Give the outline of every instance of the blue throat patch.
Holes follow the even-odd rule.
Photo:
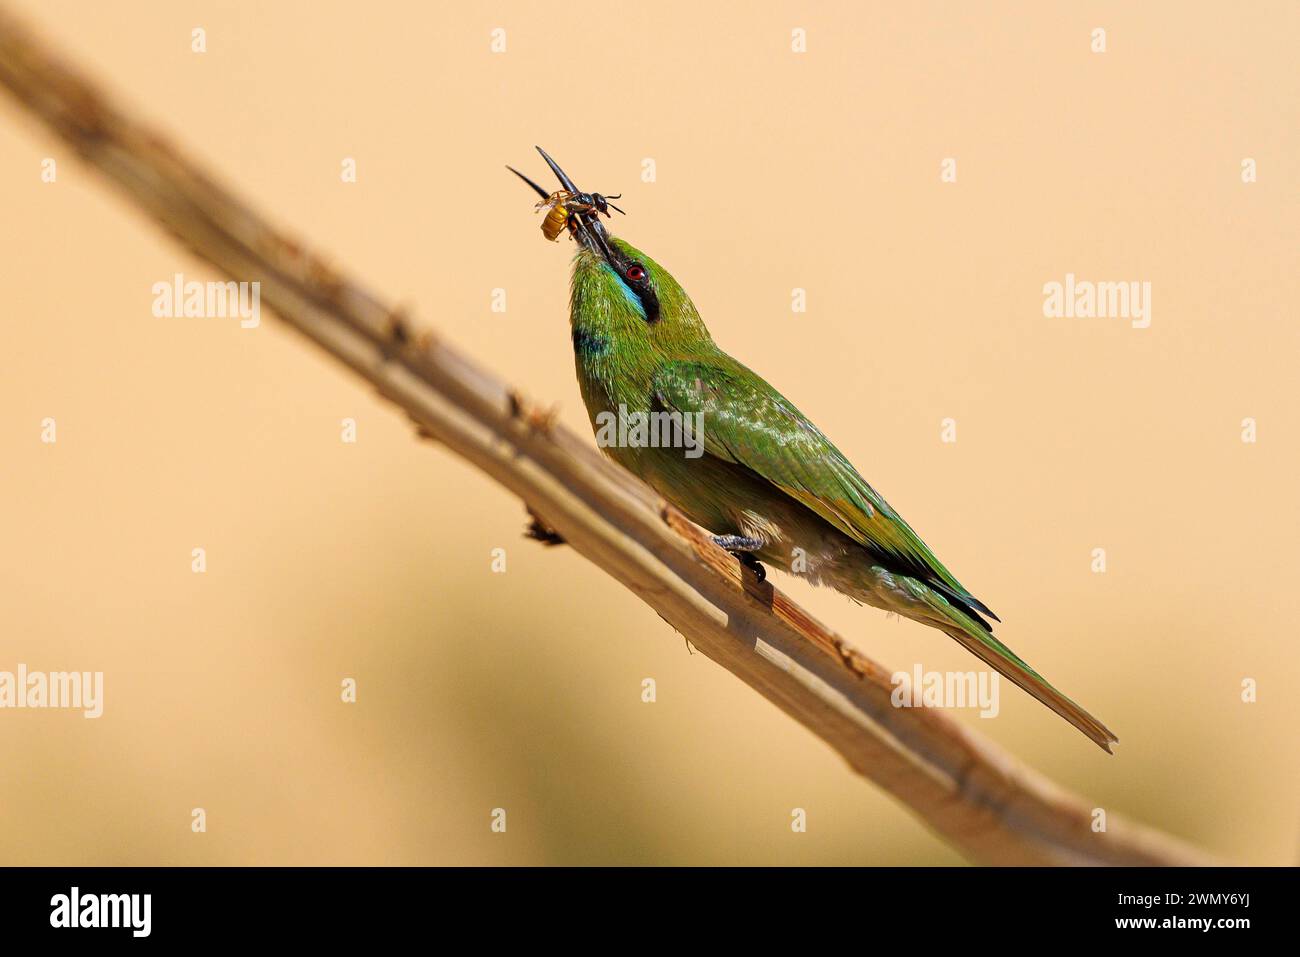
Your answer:
[[[647,319],[645,309],[639,297],[626,283],[608,263],[601,263],[601,267],[610,273],[616,280],[625,298],[635,309],[642,320]]]

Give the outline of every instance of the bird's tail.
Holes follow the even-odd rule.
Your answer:
[[[948,601],[945,597],[929,588],[925,588],[925,603],[935,614],[925,623],[934,625],[949,635],[990,666],[1068,721],[1105,751],[1112,754],[1110,744],[1119,740],[1112,732],[1080,706],[1057,690],[993,635],[988,626]]]

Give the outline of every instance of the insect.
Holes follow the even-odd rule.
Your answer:
[[[624,211],[612,203],[611,199],[621,198],[621,194],[608,197],[594,193],[577,193],[566,190],[561,190],[551,194],[537,204],[535,208],[539,211],[545,209],[549,210],[542,224],[543,235],[549,240],[558,241],[559,235],[567,224],[572,231],[571,217],[580,214],[603,213],[607,218],[611,208],[625,215]]]

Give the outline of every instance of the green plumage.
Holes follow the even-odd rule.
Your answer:
[[[783,395],[715,345],[689,297],[666,270],[627,243],[612,238],[609,256],[582,245],[573,262],[571,321],[578,381],[594,427],[605,413],[667,413],[701,417],[703,454],[693,459],[677,448],[613,445],[603,451],[644,480],[699,525],[720,536],[738,536],[756,543],[753,552],[759,559],[865,602],[940,629],[1067,719],[1107,751],[1115,735],[1045,681],[995,637],[983,616],[995,617],[943,565],[918,535],[856,471],[844,455]]]

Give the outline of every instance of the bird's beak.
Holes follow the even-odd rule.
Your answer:
[[[572,213],[572,220],[576,225],[575,234],[579,242],[592,251],[604,257],[613,265],[614,259],[614,252],[608,233],[600,222],[596,213]],[[570,193],[577,194],[582,192],[562,169],[541,147],[535,147],[559,180],[562,188]],[[544,200],[551,195],[542,187],[528,177],[511,167],[507,167],[527,184]]]

